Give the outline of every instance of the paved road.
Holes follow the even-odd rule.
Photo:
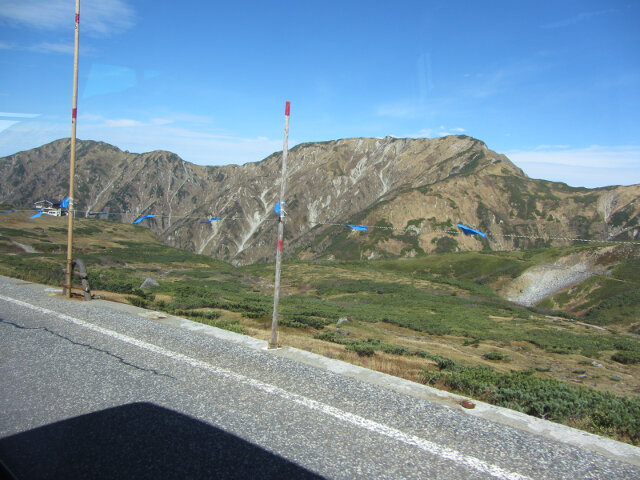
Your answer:
[[[0,460],[19,479],[62,478],[322,478],[521,479],[588,478],[625,479],[640,478],[639,464],[623,461],[532,434],[386,388],[297,362],[261,349],[262,343],[251,339],[241,343],[202,333],[202,327],[187,328],[168,325],[104,302],[73,302],[58,298],[51,290],[0,276]]]

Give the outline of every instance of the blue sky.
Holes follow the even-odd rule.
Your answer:
[[[291,100],[290,144],[353,137],[432,137],[461,133],[483,140],[491,149],[506,154],[531,177],[562,181],[577,187],[640,183],[640,2],[608,0],[464,1],[249,1],[81,0],[78,138],[105,141],[132,152],[167,149],[194,163],[212,165],[257,161],[282,148],[284,102]],[[0,5],[0,155],[8,155],[70,135],[73,52],[74,0],[1,0]]]

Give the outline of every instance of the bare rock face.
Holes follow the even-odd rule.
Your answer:
[[[534,305],[545,298],[561,291],[570,286],[580,283],[594,275],[602,274],[607,270],[606,258],[608,254],[615,251],[616,247],[605,247],[597,250],[575,253],[567,255],[547,264],[533,267],[528,269],[515,279],[507,283],[501,290],[501,295],[508,300],[521,305],[528,306]]]
[[[297,145],[289,151],[286,199],[285,252],[290,258],[367,259],[402,256],[409,257],[431,252],[488,249],[502,250],[520,247],[571,244],[571,238],[635,240],[640,234],[640,185],[594,189],[572,188],[564,184],[530,179],[505,156],[489,150],[483,142],[464,135],[433,139],[359,138]],[[84,216],[92,212],[109,212],[109,219],[128,223],[145,214],[155,214],[143,224],[157,233],[165,243],[237,264],[274,260],[277,218],[273,210],[280,191],[281,152],[255,163],[214,167],[199,166],[184,161],[170,152],[129,153],[102,142],[78,141],[76,155],[76,207]],[[62,199],[68,192],[69,139],[62,139],[38,148],[0,159],[0,202],[29,207],[39,199]],[[487,241],[458,235],[455,226],[459,222],[481,229],[489,235]],[[346,229],[345,223],[372,226],[367,233]],[[213,217],[223,220],[200,223]]]

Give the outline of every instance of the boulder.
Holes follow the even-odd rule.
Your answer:
[[[141,289],[145,288],[149,288],[159,286],[159,283],[155,280],[147,277],[140,286]]]

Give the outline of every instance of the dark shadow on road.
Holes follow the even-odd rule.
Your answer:
[[[18,479],[244,479],[318,479],[323,478],[286,459],[224,431],[186,415],[148,403],[134,403],[73,418],[0,439],[0,457]]]

